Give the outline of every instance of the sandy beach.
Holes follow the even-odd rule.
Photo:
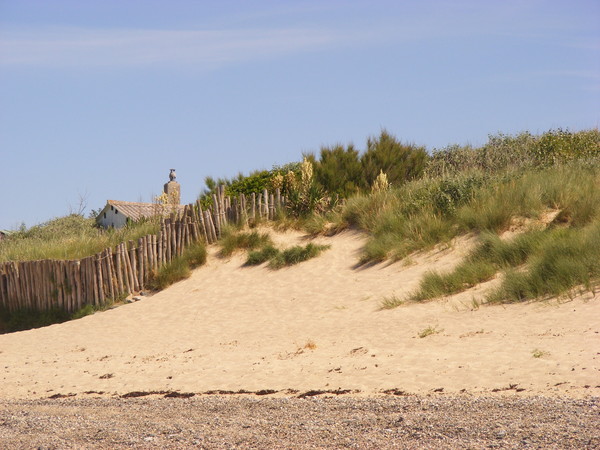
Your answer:
[[[95,401],[127,397],[201,396],[240,393],[231,397],[271,399],[332,397],[370,398],[408,396],[528,398],[533,396],[593,400],[600,392],[600,300],[591,293],[571,299],[498,306],[479,305],[485,293],[497,280],[445,299],[381,310],[381,300],[392,295],[401,298],[417,287],[420,278],[427,270],[450,270],[473,246],[475,238],[462,238],[447,247],[409,257],[407,261],[356,267],[364,236],[349,230],[332,238],[320,237],[315,241],[332,246],[316,259],[276,271],[263,267],[243,267],[243,253],[222,260],[211,247],[207,264],[186,280],[142,300],[64,324],[0,336],[0,364],[3,368],[0,389],[4,409],[46,399],[64,398]],[[304,242],[308,239],[297,231],[273,233],[273,239],[282,247]]]
[[[94,391],[109,396],[138,391],[172,391],[197,393],[209,391],[272,391],[351,390],[356,395],[376,395],[393,388],[417,395],[433,392],[458,393],[491,393],[509,389],[532,395],[567,395],[574,398],[599,394],[600,302],[590,294],[567,301],[476,307],[487,287],[481,286],[450,298],[381,311],[380,302],[386,296],[402,297],[416,287],[420,278],[428,269],[450,270],[473,244],[473,239],[462,238],[450,247],[411,257],[410,261],[356,268],[357,254],[364,241],[360,233],[346,232],[332,238],[317,238],[332,247],[316,259],[276,271],[262,267],[243,267],[244,254],[221,260],[213,247],[207,265],[194,272],[192,277],[141,301],[67,323],[0,336],[0,363],[3,368],[0,395],[4,398],[40,398]],[[281,247],[306,241],[304,237],[295,231],[273,235]],[[435,332],[421,339],[419,335],[428,328]]]

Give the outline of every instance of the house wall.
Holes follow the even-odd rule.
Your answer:
[[[118,209],[111,205],[107,205],[99,215],[97,220],[100,225],[105,228],[121,228],[125,226],[127,222],[127,217],[122,213]]]

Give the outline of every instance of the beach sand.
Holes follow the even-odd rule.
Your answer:
[[[474,244],[474,238],[461,238],[448,247],[412,256],[406,261],[357,267],[358,254],[365,241],[359,232],[347,231],[333,237],[319,237],[314,241],[332,246],[313,260],[275,271],[264,267],[243,267],[244,253],[221,259],[211,247],[207,264],[195,271],[190,278],[143,300],[67,323],[0,336],[1,399],[35,399],[75,394],[79,397],[117,396],[143,391],[192,393],[199,394],[214,391],[274,391],[271,396],[295,396],[311,391],[349,392],[354,396],[379,396],[392,392],[424,395],[434,393],[452,394],[591,397],[600,394],[600,299],[590,293],[568,300],[494,306],[477,305],[497,279],[450,298],[380,310],[382,298],[394,296],[402,298],[417,287],[421,276],[431,269],[448,270],[455,266]],[[280,246],[306,243],[308,238],[294,231],[271,233]],[[427,328],[435,332],[425,337],[419,337]]]

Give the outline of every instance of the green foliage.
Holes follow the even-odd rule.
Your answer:
[[[433,298],[457,293],[489,280],[500,270],[518,266],[526,262],[530,255],[541,247],[544,241],[551,236],[546,232],[535,230],[517,236],[509,241],[503,241],[495,233],[485,232],[480,237],[480,243],[467,258],[452,271],[443,275],[437,272],[428,272],[421,281],[418,291],[411,296],[412,300],[420,301]]]
[[[235,232],[235,230],[225,228],[222,232],[222,235],[219,244],[221,247],[219,254],[224,257],[229,256],[239,249],[248,250],[253,250],[257,248],[265,246],[272,243],[271,239],[267,233],[260,233],[256,231],[248,232]]]
[[[331,196],[337,196],[343,198],[347,198],[358,193],[361,190],[366,190],[368,187],[360,160],[359,153],[351,143],[345,148],[341,145],[336,145],[332,147],[325,147],[321,148],[319,162],[313,158],[315,180],[320,187]]]
[[[310,243],[305,246],[295,246],[281,251],[270,260],[269,267],[273,269],[279,269],[286,266],[291,266],[315,257],[319,255],[323,251],[330,247],[326,245],[318,245]]]
[[[380,303],[381,309],[392,309],[404,304],[406,302],[405,301],[394,294],[390,296],[383,297]]]
[[[372,137],[368,138],[366,151],[361,158],[361,163],[366,181],[368,186],[372,185],[381,171],[386,174],[390,183],[394,186],[398,186],[409,180],[418,178],[422,175],[428,156],[425,148],[416,146],[412,144],[402,144],[392,135],[385,130],[382,130],[378,138]]]
[[[161,290],[177,282],[187,278],[191,275],[191,270],[206,263],[207,254],[206,247],[200,242],[196,242],[185,249],[182,255],[174,258],[168,263],[161,266],[156,273],[152,274],[149,284],[149,288],[156,290]]]
[[[450,175],[471,170],[479,170],[488,173],[497,173],[501,171],[519,169],[527,169],[535,167],[544,167],[578,159],[596,157],[600,156],[600,131],[595,129],[573,132],[567,130],[555,129],[538,136],[525,132],[513,136],[500,133],[488,136],[488,142],[480,148],[469,146],[452,145],[440,150],[434,151],[431,158],[428,162],[425,172],[427,176],[434,177]]]
[[[552,231],[550,237],[543,242],[538,251],[531,255],[526,269],[521,271],[510,270],[506,273],[501,285],[488,296],[488,302],[515,302],[551,296],[558,296],[572,293],[576,289],[594,290],[600,277],[600,220],[581,229],[560,228]]]
[[[418,335],[419,338],[423,338],[427,337],[431,335],[440,333],[440,332],[444,330],[440,330],[435,326],[428,326],[428,327],[419,332]]]
[[[156,274],[153,274],[148,284],[151,290],[162,290],[171,285],[177,282],[187,278],[192,274],[189,266],[183,257],[175,257],[168,263],[160,267]]]
[[[275,257],[279,254],[279,250],[272,245],[268,244],[258,250],[253,251],[249,251],[245,266],[259,265],[270,260]]]
[[[69,312],[56,308],[44,311],[39,311],[24,309],[11,312],[4,310],[0,311],[0,332],[12,332],[25,330],[42,327],[57,323],[61,323],[67,321],[70,317]]]
[[[289,213],[296,218],[301,217],[306,217],[312,214],[324,212],[327,208],[330,199],[326,197],[324,192],[316,183],[314,177],[313,163],[306,157],[300,166],[300,173],[296,174],[290,171],[286,175],[283,179],[284,191],[286,198],[286,207]]]
[[[592,291],[600,276],[600,220],[581,228],[551,228],[544,230],[535,230],[518,235],[511,240],[505,241],[492,233],[484,233],[478,246],[469,256],[450,273],[444,274],[429,272],[421,281],[418,291],[410,297],[418,301],[456,293],[488,280],[500,271],[505,271],[501,285],[487,296],[488,302],[516,302],[566,294],[579,287]]]
[[[94,313],[99,309],[90,304],[88,304],[84,306],[79,310],[72,314],[71,319],[72,320],[74,320],[82,318],[86,316],[94,314]]]
[[[559,129],[551,130],[541,135],[538,140],[533,150],[534,156],[539,164],[549,165],[581,158],[596,156],[600,153],[600,131],[597,129],[578,132],[572,132],[568,130]]]
[[[252,172],[247,176],[240,173],[232,179],[207,177],[205,179],[206,188],[202,193],[199,198],[201,205],[205,208],[212,204],[212,195],[216,193],[219,186],[225,186],[225,195],[232,196],[238,196],[241,194],[248,196],[253,193],[260,194],[266,189],[271,190],[275,187],[272,182],[275,176],[279,175],[283,176],[289,172],[295,173],[299,173],[300,167],[300,163],[293,162],[280,166],[275,166],[270,170],[260,170]]]
[[[104,230],[97,227],[94,219],[86,219],[79,215],[70,215],[64,217],[53,219],[43,224],[19,231],[10,235],[10,239],[4,240],[0,246],[0,261],[21,261],[45,259],[78,259],[95,254],[105,249],[130,240],[136,240],[140,237],[158,232],[160,228],[159,220],[148,220],[126,226],[120,229],[112,229]]]
[[[269,261],[269,268],[274,269],[279,269],[286,266],[294,265],[315,257],[330,246],[318,245],[310,243],[305,246],[296,246],[280,251],[271,244],[267,244],[259,250],[249,252],[245,266],[258,265],[263,263]]]
[[[183,259],[187,262],[188,266],[192,269],[199,267],[205,264],[207,259],[207,252],[206,248],[204,244],[200,242],[196,242],[186,247],[183,253]]]
[[[413,181],[391,191],[351,197],[340,211],[335,227],[354,226],[368,232],[370,237],[363,250],[361,263],[381,261],[388,258],[400,259],[413,251],[430,248],[439,242],[447,242],[460,233],[488,231],[498,232],[506,230],[514,217],[537,219],[548,209],[561,209],[555,222],[576,227],[582,227],[596,220],[600,214],[600,164],[583,164],[580,160],[544,168],[536,168],[487,175],[481,171],[471,171],[435,178],[426,178]]]
[[[0,334],[26,330],[43,327],[68,321],[82,318],[104,308],[102,307],[97,307],[87,304],[77,311],[71,314],[62,309],[56,308],[44,311],[23,309],[10,312],[6,309],[0,308]]]

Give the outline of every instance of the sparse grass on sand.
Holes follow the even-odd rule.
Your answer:
[[[428,327],[422,330],[418,333],[418,337],[420,338],[424,338],[431,335],[441,333],[439,332],[444,331],[436,328],[438,327],[434,326],[428,326]]]

